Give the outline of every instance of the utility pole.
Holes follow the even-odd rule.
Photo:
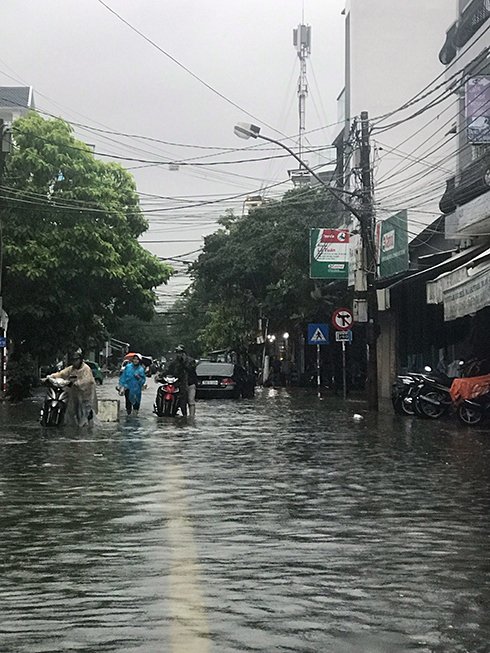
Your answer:
[[[2,275],[3,269],[4,242],[3,237],[3,214],[5,202],[2,196],[3,190],[2,191],[5,164],[7,155],[11,150],[11,130],[5,125],[3,120],[0,119],[0,336],[1,340],[0,347],[0,394],[6,391],[6,333],[8,317],[3,309],[3,279]]]
[[[3,238],[3,214],[4,202],[1,196],[3,192],[2,188],[3,184],[3,176],[6,157],[6,148],[4,142],[4,121],[0,119],[0,208],[0,336],[1,340],[0,347],[0,393],[5,392],[5,382],[6,355],[5,338],[6,334],[3,322],[3,280],[2,276],[3,268],[3,251],[4,247]]]
[[[357,311],[364,316],[366,323],[367,359],[367,398],[368,408],[372,410],[378,410],[378,380],[377,357],[378,315],[377,295],[375,285],[376,271],[375,222],[371,160],[370,131],[368,112],[364,111],[361,113],[360,128],[360,165],[362,186],[361,191],[361,212],[360,227],[362,247],[362,254],[361,263],[363,270],[364,281],[361,285],[362,289],[356,293]]]

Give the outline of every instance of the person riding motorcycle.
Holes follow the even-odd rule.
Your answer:
[[[97,412],[97,399],[95,382],[91,368],[83,361],[83,352],[78,348],[70,357],[71,364],[65,368],[48,376],[48,378],[60,378],[71,381],[71,386],[65,420],[67,424],[71,423],[81,427],[92,424],[94,417]]]

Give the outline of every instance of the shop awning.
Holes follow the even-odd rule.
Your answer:
[[[426,283],[427,304],[445,304],[445,320],[455,319],[476,311],[490,304],[490,294],[486,295],[483,289],[479,290],[479,284],[485,280],[485,276],[482,277],[490,266],[490,248],[478,253],[463,264],[454,269],[439,275],[433,280]],[[461,306],[456,306],[456,301],[458,297],[467,299],[461,302]],[[482,300],[483,304],[475,308]],[[454,317],[446,317],[446,313]],[[477,298],[482,294],[481,301]],[[448,306],[446,311],[446,303]]]
[[[465,263],[449,271],[442,273],[433,280],[426,283],[427,304],[439,304],[443,302],[443,293],[450,288],[464,282],[468,277],[468,269],[485,259],[486,250],[476,256],[465,261]]]
[[[391,284],[387,285],[378,284],[378,294],[379,310],[388,310],[391,305],[391,292],[398,290],[402,286],[410,285],[416,283],[430,282],[445,277],[460,267],[464,267],[470,262],[473,264],[477,257],[485,253],[485,246],[472,246],[457,253],[443,261],[431,267],[409,274],[398,280],[394,280]],[[442,303],[442,288],[431,286],[430,295],[427,289],[427,303],[433,304]]]
[[[418,280],[431,280],[448,271],[452,270],[458,266],[470,260],[474,260],[476,256],[481,254],[485,248],[481,246],[472,246],[457,253],[443,261],[433,266],[412,273],[407,275],[401,279],[396,280],[384,287],[390,290],[399,286],[412,283]],[[383,287],[380,283],[377,287]]]
[[[471,267],[466,266],[466,278],[444,290],[442,294],[442,300],[444,307],[444,320],[449,321],[474,313],[490,305],[490,260]]]

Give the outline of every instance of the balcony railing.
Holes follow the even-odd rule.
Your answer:
[[[446,190],[439,203],[440,211],[446,214],[452,213],[456,208],[489,191],[490,191],[490,153],[488,150],[479,158],[475,160],[461,171],[459,178],[453,177],[447,180],[446,185]]]
[[[458,48],[462,48],[478,31],[490,16],[490,0],[473,0],[463,12],[459,20],[451,26],[447,33],[445,43],[439,54],[439,59],[444,65],[448,65],[456,56]]]

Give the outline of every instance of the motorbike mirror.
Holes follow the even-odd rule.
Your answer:
[[[424,371],[428,372],[432,372],[432,370],[431,366],[426,365],[424,368]]]

